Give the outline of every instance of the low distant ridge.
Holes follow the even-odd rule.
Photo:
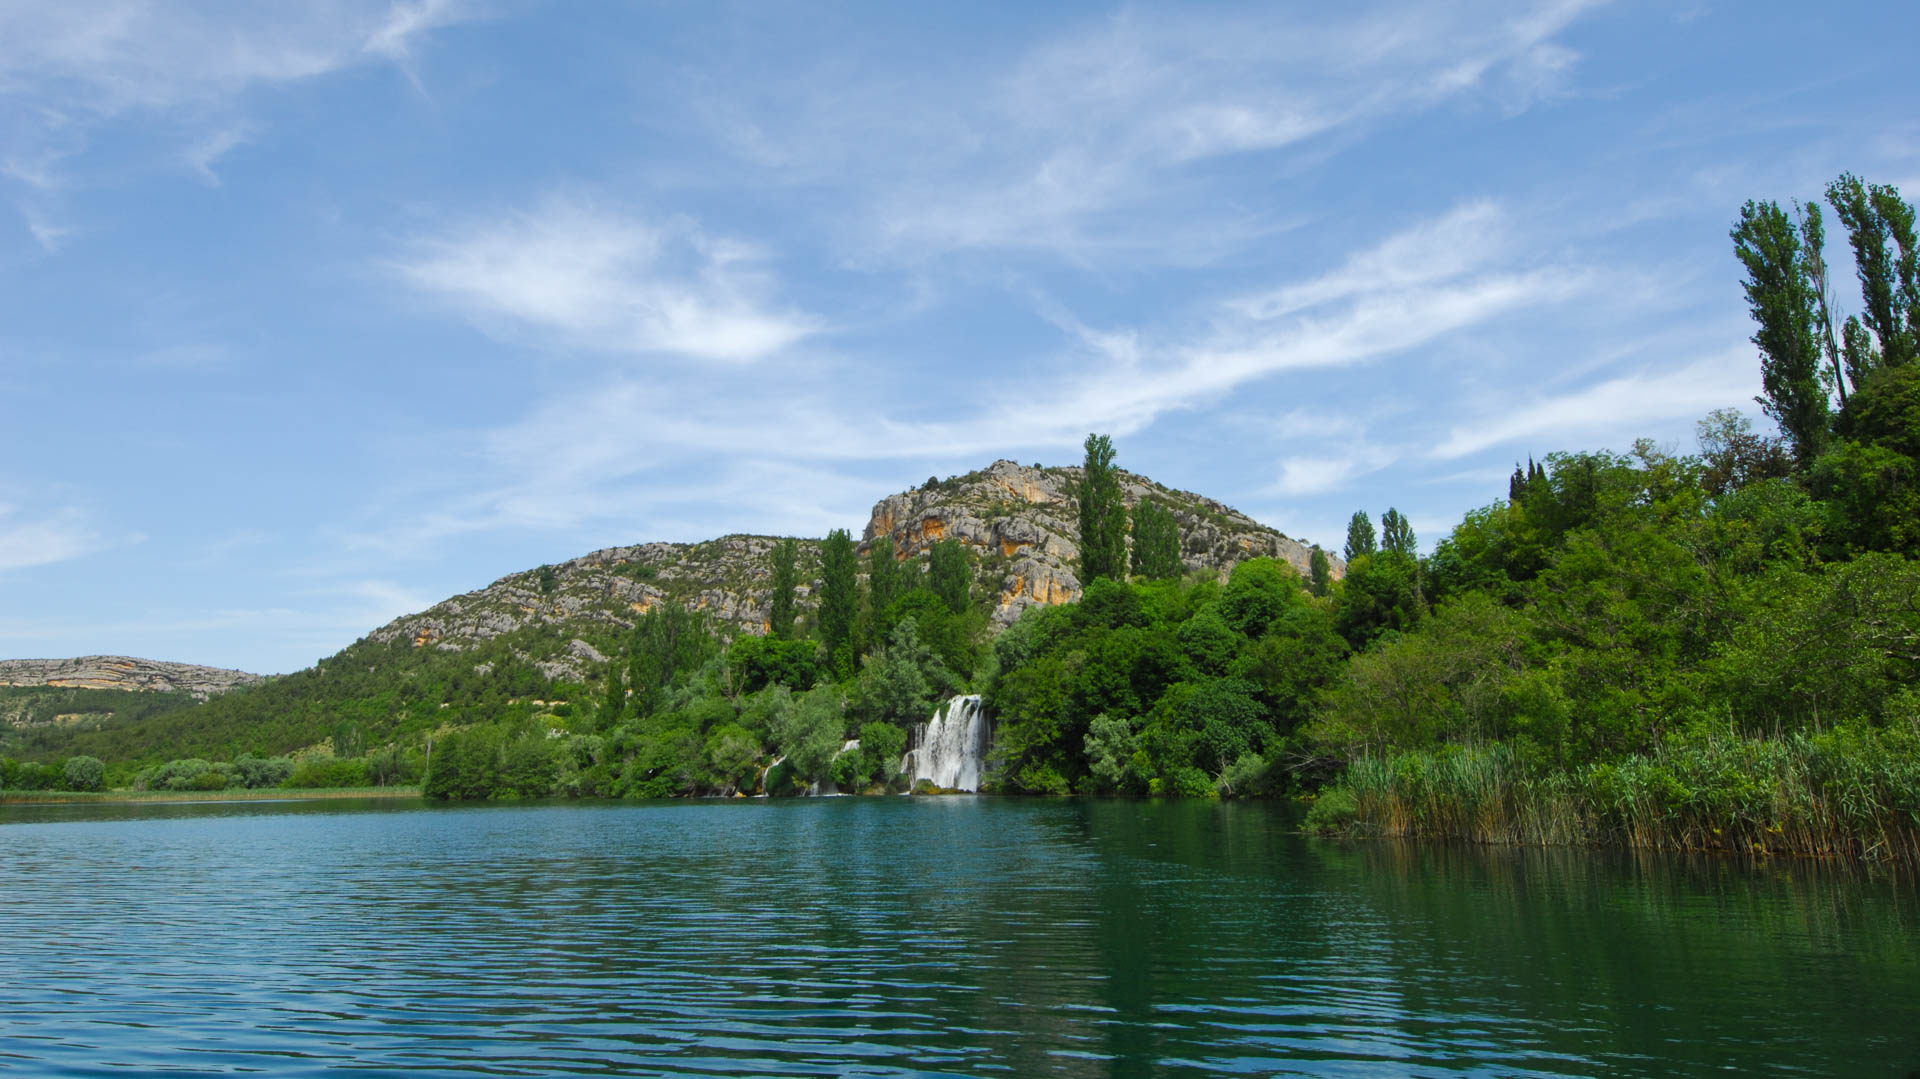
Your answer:
[[[260,684],[264,677],[243,671],[122,656],[95,656],[58,659],[22,659],[0,660],[0,686],[105,689],[154,692],[180,692],[202,701],[237,687]]]

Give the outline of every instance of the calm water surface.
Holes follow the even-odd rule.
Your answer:
[[[1760,866],[1572,852],[1342,844],[1298,837],[1283,806],[894,798],[797,801],[441,808],[343,803],[0,807],[6,886],[0,916],[0,1070],[35,1075],[270,1073],[741,1075],[1657,1075],[1710,1071],[1903,1076],[1920,1066],[1920,908],[1910,883],[1806,862]]]

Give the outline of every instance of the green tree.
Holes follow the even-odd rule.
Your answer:
[[[1730,235],[1746,272],[1743,284],[1751,314],[1758,327],[1751,339],[1760,350],[1762,362],[1763,407],[1791,442],[1797,463],[1806,468],[1825,446],[1831,419],[1827,392],[1820,379],[1822,351],[1816,338],[1818,293],[1812,281],[1800,236],[1786,212],[1776,203],[1747,201]]]
[[[956,539],[941,539],[931,546],[929,558],[928,584],[954,614],[962,613],[971,605],[971,591],[973,576],[971,562],[962,544]]]
[[[870,782],[887,783],[898,772],[906,747],[907,735],[904,729],[890,723],[867,723],[859,729],[861,753],[867,763],[869,771],[866,777]]]
[[[636,623],[631,635],[628,677],[632,706],[639,717],[649,716],[664,705],[666,692],[676,681],[697,671],[705,662],[718,654],[720,646],[704,613],[689,611],[675,602],[662,602],[649,609]]]
[[[842,698],[838,687],[823,684],[795,700],[791,708],[776,711],[769,717],[773,743],[800,777],[809,782],[826,778],[829,766],[844,744],[845,723]]]
[[[1078,488],[1081,585],[1088,585],[1098,578],[1124,579],[1126,566],[1126,536],[1127,518],[1118,473],[1114,464],[1115,450],[1110,436],[1089,434],[1084,444],[1083,474]]]
[[[835,529],[829,533],[822,547],[822,577],[818,621],[829,664],[836,678],[843,678],[852,673],[854,661],[854,635],[859,607],[856,552],[847,529]]]
[[[806,640],[781,640],[770,637],[742,636],[735,639],[726,655],[726,664],[734,691],[741,694],[756,693],[770,685],[783,685],[802,692],[812,687],[818,675],[814,643]]]
[[[105,766],[99,759],[91,756],[80,755],[68,758],[64,764],[62,772],[65,788],[74,791],[99,791],[104,785]]]
[[[1818,203],[1798,205],[1804,273],[1812,295],[1816,343],[1824,349],[1830,369],[1830,378],[1844,407],[1848,395],[1847,375],[1843,368],[1835,320],[1835,298],[1825,257],[1825,236],[1823,219]]]
[[[895,557],[895,548],[891,535],[875,537],[869,544],[868,561],[868,603],[871,623],[877,625],[889,606],[906,591],[908,583],[904,567]]]
[[[1143,498],[1133,510],[1132,521],[1133,542],[1131,556],[1131,568],[1134,576],[1154,580],[1174,579],[1179,577],[1183,568],[1180,553],[1180,537],[1178,524],[1172,512],[1156,501]]]
[[[862,658],[862,668],[847,709],[856,720],[868,723],[883,722],[903,725],[924,721],[931,715],[935,703],[953,689],[956,681],[931,647],[921,642],[915,620],[907,616],[894,627],[886,646]]]
[[[1809,478],[1809,488],[1824,501],[1829,516],[1828,533],[1846,544],[1836,555],[1870,550],[1897,551],[1920,555],[1920,364],[1879,371],[1852,398],[1838,420],[1842,442],[1817,462]]]
[[[1381,545],[1383,552],[1403,558],[1412,559],[1417,555],[1417,541],[1410,523],[1394,508],[1389,508],[1383,516],[1381,524]]]
[[[1859,357],[1862,368],[1903,365],[1913,359],[1920,344],[1920,244],[1916,244],[1914,209],[1901,198],[1896,188],[1888,185],[1868,185],[1852,174],[1843,174],[1827,187],[1826,197],[1847,230],[1862,294],[1864,327],[1878,340],[1877,359]],[[1857,334],[1850,336],[1849,345],[1865,345]]]
[[[794,616],[794,592],[797,585],[797,543],[790,537],[776,542],[771,552],[771,600],[768,635],[776,639],[789,639],[792,635]]]
[[[1330,561],[1326,553],[1316,545],[1313,549],[1310,558],[1310,590],[1314,596],[1325,597],[1330,593],[1332,580]]]
[[[1376,535],[1370,517],[1363,511],[1356,511],[1350,520],[1347,537],[1343,550],[1344,560],[1350,563],[1360,556],[1374,553],[1377,549]]]
[[[1701,478],[1707,493],[1720,496],[1767,479],[1784,477],[1790,474],[1789,461],[1782,442],[1755,433],[1747,416],[1735,409],[1720,409],[1710,413],[1696,425],[1697,438],[1706,468]]]

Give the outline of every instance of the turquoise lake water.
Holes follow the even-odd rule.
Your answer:
[[[763,1075],[1665,1075],[1710,1072],[1905,1076],[1920,1068],[1920,904],[1911,881],[1822,863],[1660,858],[1607,853],[1334,842],[1298,837],[1286,806],[991,799],[971,797],[442,807],[393,802],[0,807],[6,897],[0,907],[0,1070],[26,1075],[214,1074]]]

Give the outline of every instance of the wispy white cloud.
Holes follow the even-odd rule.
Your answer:
[[[1673,369],[1649,367],[1635,373],[1607,379],[1567,393],[1508,402],[1469,423],[1458,425],[1432,450],[1432,456],[1444,460],[1460,458],[1502,444],[1548,435],[1556,446],[1571,439],[1613,434],[1631,436],[1652,421],[1701,416],[1716,408],[1743,406],[1757,387],[1750,350],[1739,348]]]
[[[18,206],[24,225],[36,244],[47,254],[56,254],[75,231],[72,227],[59,223],[44,209],[30,202],[21,202]]]
[[[1509,315],[1565,303],[1594,282],[1582,268],[1516,262],[1507,238],[1515,227],[1506,210],[1475,203],[1388,236],[1322,274],[1216,301],[1182,323],[1097,328],[1042,294],[1029,297],[1066,338],[1067,347],[1021,374],[1018,391],[961,379],[944,381],[939,409],[924,408],[925,387],[910,401],[845,392],[863,369],[826,362],[709,366],[694,376],[614,374],[547,398],[515,422],[473,435],[462,476],[479,460],[486,481],[409,512],[405,528],[369,528],[357,541],[390,550],[416,549],[439,538],[487,531],[579,527],[653,507],[668,515],[694,497],[672,475],[715,467],[740,481],[739,496],[785,522],[830,521],[834,497],[859,510],[874,494],[839,471],[863,461],[976,460],[1032,450],[1072,453],[1089,429],[1130,435],[1170,412],[1203,407],[1254,383],[1289,373],[1386,361]],[[563,206],[505,227],[466,237],[408,271],[438,282],[462,282],[468,301],[573,339],[613,349],[644,339],[621,298],[648,292],[662,239],[658,230]],[[1285,456],[1274,491],[1291,495],[1324,492],[1401,460],[1405,451],[1366,439],[1359,419],[1296,411],[1273,424],[1289,442],[1324,438],[1333,449]],[[701,498],[724,499],[712,486],[701,485]]]
[[[1557,38],[1595,2],[1555,0],[1528,4],[1383,5],[1353,13],[1268,6],[1250,11],[1126,11],[1040,44],[1009,68],[970,73],[955,97],[955,81],[893,76],[883,85],[868,85],[835,70],[789,71],[783,92],[742,99],[718,89],[701,113],[741,159],[799,183],[829,176],[862,192],[847,239],[856,256],[921,262],[947,251],[1038,250],[1101,265],[1121,256],[1157,264],[1204,262],[1291,224],[1258,198],[1221,200],[1218,168],[1238,159],[1267,154],[1281,172],[1338,149],[1386,121],[1453,103],[1487,102],[1513,114],[1559,92],[1579,57]]]
[[[0,503],[0,572],[50,564],[81,557],[104,549],[115,544],[100,529],[85,510],[77,506],[55,506],[41,505],[28,509],[13,503]]]
[[[198,139],[184,152],[184,159],[189,168],[210,186],[220,186],[222,181],[214,169],[215,162],[247,141],[247,132],[244,126],[236,125],[214,129]]]
[[[183,141],[182,159],[211,180],[211,163],[238,142],[244,129],[236,120],[245,94],[254,88],[300,82],[370,61],[405,63],[430,31],[477,16],[475,5],[457,0],[289,0],[264,6],[159,4],[144,0],[105,0],[83,4],[0,1],[0,133],[0,172],[43,191],[63,187],[65,162],[85,149],[99,125],[126,114],[143,114]]]
[[[753,246],[708,235],[684,217],[652,222],[576,199],[551,198],[534,210],[468,224],[441,235],[416,238],[390,266],[412,286],[451,302],[484,326],[521,328],[556,336],[565,344],[624,353],[664,354],[718,361],[753,361],[777,352],[824,329],[819,319],[777,304],[770,296],[777,290],[759,252]]]
[[[1400,454],[1391,448],[1362,444],[1345,447],[1345,452],[1308,456],[1290,456],[1280,459],[1280,476],[1273,487],[1276,493],[1287,495],[1309,495],[1329,492],[1349,485],[1356,479],[1387,467],[1399,459]]]

